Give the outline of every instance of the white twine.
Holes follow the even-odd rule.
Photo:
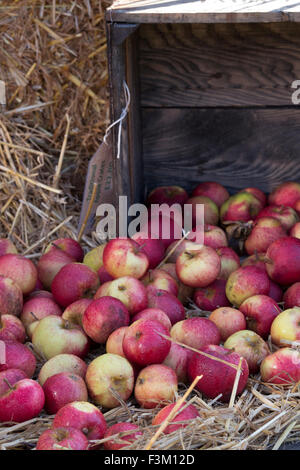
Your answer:
[[[121,149],[121,139],[122,123],[125,118],[127,115],[130,104],[130,92],[127,84],[125,80],[124,79],[123,84],[125,98],[125,102],[126,102],[125,106],[122,110],[120,117],[110,125],[107,129],[103,140],[106,145],[107,145],[107,138],[112,127],[113,127],[119,123],[118,136],[117,155],[117,159],[121,158],[120,157]]]

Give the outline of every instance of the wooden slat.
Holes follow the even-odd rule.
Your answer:
[[[233,191],[249,186],[256,186],[268,192],[280,182],[291,179],[300,181],[300,108],[245,109],[149,109],[143,109],[143,147],[144,173],[148,191],[156,186],[167,184],[179,184],[189,190],[202,181],[213,180],[224,184]]]
[[[155,0],[144,0],[132,1],[118,0],[108,9],[106,15],[107,21],[147,23],[217,23],[260,22],[300,22],[300,6],[299,2],[291,0],[207,0],[163,0],[159,1]]]
[[[205,25],[201,24],[169,25],[141,25],[140,30],[140,56],[141,100],[143,106],[181,107],[234,106],[240,107],[247,106],[291,105],[292,90],[291,85],[294,80],[300,79],[300,24],[227,24]]]

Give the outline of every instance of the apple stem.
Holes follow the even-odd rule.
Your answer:
[[[30,313],[36,321],[39,321],[38,317],[32,312],[30,312]]]

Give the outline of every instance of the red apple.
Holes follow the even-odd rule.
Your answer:
[[[47,360],[59,354],[73,354],[81,357],[85,357],[89,350],[90,342],[86,335],[80,327],[65,320],[58,316],[51,315],[40,320],[33,333],[32,339],[32,343],[36,351],[43,356]]]
[[[191,382],[198,376],[204,376],[198,382],[195,388],[209,398],[213,399],[221,394],[219,400],[225,402],[229,401],[235,381],[237,370],[231,366],[218,361],[206,356],[194,353],[192,358],[189,362],[188,367],[188,374]],[[203,352],[236,366],[239,364],[241,357],[240,355],[221,346],[211,345],[206,346],[201,349]],[[241,365],[241,372],[237,388],[237,396],[243,391],[247,383],[249,372],[248,364],[245,358],[242,358]]]
[[[274,320],[271,326],[271,330],[270,331],[272,342],[278,346],[282,347],[287,345],[286,341],[291,342],[300,340],[300,307],[293,307],[293,308],[285,310],[278,315]]]
[[[36,450],[40,451],[47,450],[45,451],[58,450],[74,450],[72,451],[81,450],[87,450],[89,446],[89,441],[83,433],[77,429],[69,427],[60,427],[53,429],[49,429],[43,432],[39,438],[37,443]]]
[[[196,349],[199,349],[207,345],[212,344],[220,344],[221,336],[218,328],[213,322],[206,318],[202,317],[193,317],[182,321],[175,324],[172,328],[170,334],[173,340],[187,345]]]
[[[23,370],[19,369],[15,369],[11,368],[13,369],[8,369],[4,371],[0,372],[0,396],[4,395],[10,388],[10,386],[12,386],[19,381],[28,377],[27,376],[26,374]]]
[[[282,311],[278,305],[274,300],[269,297],[265,295],[255,295],[248,298],[241,304],[239,308],[241,312],[245,315],[248,329],[254,331],[258,334],[263,338],[267,338],[269,334],[272,323],[277,316]]]
[[[184,188],[174,185],[172,186],[162,186],[154,188],[148,195],[147,200],[147,205],[158,204],[166,204],[171,207],[173,204],[178,204],[183,205],[186,201],[188,199],[188,195]]]
[[[46,362],[42,366],[39,373],[38,378],[39,383],[43,386],[47,379],[52,376],[64,372],[78,375],[84,379],[86,373],[87,367],[86,363],[82,359],[77,356],[73,354],[58,354],[50,359]]]
[[[277,219],[281,223],[283,228],[288,231],[295,223],[299,221],[299,218],[296,211],[292,207],[271,205],[266,207],[260,211],[256,218],[257,221],[259,218],[270,217]]]
[[[177,412],[174,417],[170,420],[170,424],[164,429],[163,434],[169,434],[179,429],[184,428],[190,424],[195,423],[195,420],[200,416],[196,407],[192,404],[188,405],[185,401],[180,406]],[[161,425],[168,417],[176,405],[176,403],[170,404],[161,409],[152,421],[152,425]],[[173,424],[177,422],[179,424]]]
[[[282,302],[283,292],[279,285],[274,282],[271,279],[270,281],[270,289],[268,295],[270,297],[278,303]]]
[[[53,249],[42,255],[37,264],[38,276],[42,283],[45,288],[50,290],[51,288],[52,282],[56,275],[60,270],[61,268],[70,263],[74,262],[74,259],[61,250],[53,248]]]
[[[300,282],[297,282],[289,287],[285,292],[283,296],[283,300],[285,309],[289,309],[295,307],[300,307]]]
[[[274,282],[284,286],[293,284],[300,281],[300,240],[292,237],[285,237],[277,240],[270,245],[266,253],[266,266],[268,275]]]
[[[50,315],[61,316],[62,314],[62,310],[54,300],[50,298],[44,297],[35,297],[25,302],[21,316],[21,320],[27,332],[29,327],[34,321],[38,321]]]
[[[164,361],[169,352],[171,345],[170,341],[162,336],[161,335],[169,336],[169,331],[159,322],[155,320],[140,319],[130,325],[124,336],[123,343],[123,350],[126,357],[130,362],[144,366],[152,364],[158,364]]]
[[[93,402],[106,408],[114,408],[120,405],[119,401],[116,397],[116,393],[122,400],[126,401],[132,393],[134,386],[134,373],[133,368],[127,359],[115,354],[107,353],[101,355],[92,361],[88,366],[86,377],[86,382],[90,396]]]
[[[292,227],[289,232],[289,236],[300,239],[300,222],[296,222]],[[300,206],[299,208],[299,213],[300,211]]]
[[[185,203],[192,205],[192,221],[194,226],[198,225],[207,224],[215,226],[218,224],[219,218],[219,210],[217,205],[213,201],[213,200],[206,196],[195,196],[189,198]],[[197,206],[202,204],[204,207],[204,221],[201,217],[201,213],[198,215]]]
[[[278,220],[274,218],[270,217],[261,217],[255,222],[251,232],[245,242],[245,249],[250,256],[256,252],[265,253],[272,242],[287,235],[286,231]]]
[[[9,314],[17,316],[20,316],[23,306],[23,294],[18,284],[9,278],[0,276],[0,315]]]
[[[0,362],[0,372],[9,369],[19,369],[23,370],[28,378],[32,377],[35,371],[36,367],[36,359],[34,355],[28,347],[21,343],[13,340],[7,340],[3,342],[5,346],[4,349],[4,356]]]
[[[236,221],[247,222],[254,219],[262,208],[262,204],[254,195],[247,192],[241,192],[232,196],[223,203],[220,209],[220,218],[222,222],[232,221]]]
[[[71,238],[65,237],[67,238],[60,238],[53,241],[48,246],[45,251],[45,253],[50,252],[48,251],[56,249],[61,250],[69,255],[70,257],[79,262],[82,262],[84,256],[84,252],[82,248],[79,243],[75,240]]]
[[[216,226],[210,225],[205,225],[204,228],[204,245],[209,246],[212,248],[217,249],[222,247],[226,247],[228,246],[228,242],[226,234],[221,228]]]
[[[300,184],[296,182],[289,181],[281,184],[272,191],[269,196],[268,200],[269,204],[291,206],[289,207],[294,207],[295,203],[300,199]]]
[[[46,380],[43,386],[45,397],[45,408],[48,414],[55,414],[64,406],[75,401],[88,401],[88,392],[84,380],[78,375],[67,372],[61,372],[50,377]]]
[[[136,441],[142,434],[137,425],[130,423],[125,422],[123,423],[117,423],[109,427],[105,434],[104,438],[108,438],[112,436],[116,436],[108,440],[103,443],[105,450],[120,450],[130,445]]]
[[[150,238],[147,233],[139,232],[132,236],[132,239],[140,245],[142,250],[147,256],[149,260],[149,269],[155,269],[159,263],[163,260],[165,252],[165,247],[162,241],[158,239]]]
[[[187,369],[188,363],[191,357],[191,351],[173,342],[172,341],[170,350],[167,356],[163,362],[163,364],[173,369],[177,376],[178,382],[185,383],[187,382]]]
[[[225,307],[230,305],[230,304],[226,296],[225,290],[226,286],[226,280],[221,279],[217,279],[206,287],[202,288],[196,288],[194,295],[194,301],[198,307],[202,310],[207,311],[212,311],[219,307]]]
[[[145,287],[142,282],[135,278],[131,276],[124,276],[104,284],[98,289],[93,299],[98,299],[104,296],[109,296],[117,299],[121,301],[125,306],[131,315],[133,315],[143,309],[147,307],[147,292]]]
[[[166,313],[170,320],[172,324],[174,324],[179,321],[185,319],[185,311],[183,306],[181,302],[173,295],[163,290],[158,290],[154,288],[149,287],[147,290],[148,300],[148,308],[157,308],[162,310]]]
[[[177,392],[178,384],[177,377],[174,371],[168,366],[161,364],[154,364],[146,367],[140,372],[137,378],[134,390],[134,395],[139,405],[143,408],[150,409],[163,406],[174,400]]]
[[[262,207],[264,207],[265,206],[267,202],[267,198],[264,192],[263,193],[260,189],[253,187],[247,187],[240,191],[241,192],[247,192],[251,194],[257,198],[261,203]]]
[[[96,343],[105,344],[109,336],[114,330],[123,326],[128,326],[130,319],[128,310],[121,301],[113,297],[105,296],[93,301],[84,312],[83,319],[83,328],[87,335]]]
[[[229,194],[225,187],[220,184],[221,183],[213,182],[201,182],[192,192],[192,196],[204,196],[208,197],[219,207],[229,198]]]
[[[162,269],[156,269],[152,270],[149,270],[146,274],[141,280],[146,287],[151,286],[159,290],[164,290],[176,296],[177,296],[179,290],[177,282],[172,276]]]
[[[109,336],[106,342],[106,352],[109,353],[120,355],[120,356],[125,357],[125,355],[123,349],[123,340],[126,330],[127,332],[128,326],[124,326],[117,329],[112,332]]]
[[[0,256],[2,256],[6,254],[17,254],[17,250],[15,246],[9,238],[0,238]]]
[[[62,318],[76,325],[78,325],[82,327],[82,321],[84,313],[87,308],[93,301],[92,299],[83,298],[76,301],[69,305],[64,311],[62,315]]]
[[[286,347],[278,350],[275,352],[269,355],[262,361],[260,369],[262,382],[265,382],[284,385],[290,385],[294,383],[299,383],[300,379],[300,353],[298,350]]]
[[[97,272],[99,278],[100,284],[101,284],[114,280],[114,278],[108,273],[104,267],[105,266],[101,266]]]
[[[140,319],[144,319],[153,320],[160,322],[166,329],[170,330],[172,325],[170,320],[168,316],[163,310],[155,308],[148,308],[141,311],[135,315],[132,319],[132,323]]]
[[[99,287],[99,280],[97,274],[87,266],[81,263],[77,263],[70,263],[61,268],[53,280],[51,286],[52,292],[57,303],[65,307],[78,300],[81,298],[92,298]]]
[[[44,406],[45,398],[43,390],[39,383],[31,379],[25,378],[15,383],[13,386],[9,387],[9,391],[0,396],[0,422],[14,422],[21,423],[36,417],[42,410]]]
[[[240,259],[239,257],[232,248],[226,247],[221,247],[216,250],[216,251],[220,258],[221,266],[220,272],[218,276],[218,279],[223,279],[227,280],[230,274],[235,271],[240,267]]]
[[[30,293],[34,288],[36,284],[38,277],[37,269],[31,260],[26,258],[23,256],[15,254],[7,254],[0,257],[0,275],[12,279],[20,288],[24,295]]]
[[[103,438],[107,428],[107,425],[104,417],[101,411],[94,405],[85,401],[75,401],[75,402],[66,404],[57,412],[52,424],[52,429],[63,427],[71,427],[79,430],[86,436],[88,440],[97,440]]]
[[[238,331],[246,329],[246,321],[244,315],[239,310],[228,307],[224,307],[218,308],[213,311],[208,318],[217,326],[220,332],[222,342],[226,341],[229,336]]]
[[[226,295],[229,301],[234,305],[238,307],[243,303],[243,301],[252,296],[257,294],[266,295],[268,294],[270,287],[270,282],[266,272],[259,268],[255,266],[245,266],[247,267],[242,267],[230,274],[226,286]]]
[[[142,250],[141,246],[133,240],[129,239],[116,238],[116,239],[111,240],[107,243],[103,252],[103,261],[106,271],[115,278],[126,276],[131,276],[139,279],[145,274],[149,266],[149,260],[146,254]]]
[[[176,265],[176,271],[180,281],[189,286],[194,287],[205,287],[207,286],[217,279],[220,273],[221,265],[220,257],[212,247],[197,245],[192,250],[190,249],[185,251],[177,258]]]
[[[258,334],[253,331],[244,329],[245,330],[238,331],[229,336],[224,343],[224,347],[235,352],[246,359],[249,367],[249,372],[253,374],[259,371],[261,362],[266,356],[270,354],[269,348],[267,344]]]
[[[24,343],[26,338],[26,334],[25,329],[21,321],[16,316],[12,315],[0,315],[0,340],[4,341],[9,339],[17,341]]]

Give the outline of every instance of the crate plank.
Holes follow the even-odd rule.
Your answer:
[[[300,24],[282,24],[237,24],[233,25],[223,24],[210,25],[196,24],[142,25],[139,30],[139,52],[140,60],[141,100],[142,106],[183,107],[234,106],[238,107],[290,105],[292,93],[291,83],[300,78]]]
[[[300,173],[299,143],[300,121],[300,109],[294,108],[245,109],[197,109],[143,108],[143,152],[145,181],[148,191],[156,186],[167,184],[178,184],[190,191],[198,182],[210,180],[219,182],[225,185],[233,192],[248,186],[255,186],[267,192],[284,180],[299,179]]]

